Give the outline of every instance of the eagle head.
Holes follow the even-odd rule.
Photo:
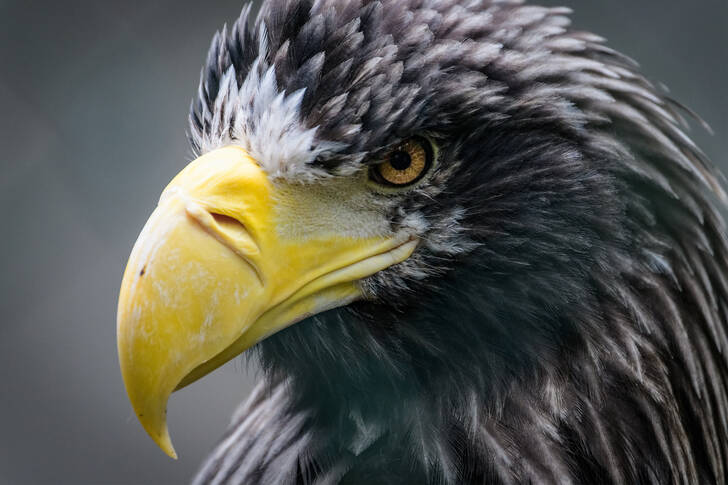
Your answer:
[[[317,426],[343,442],[362,431],[354,423],[351,433],[340,422],[366,423],[378,436],[418,436],[421,450],[439,449],[439,470],[458,461],[433,443],[476,435],[485,415],[529,423],[529,403],[554,423],[553,434],[567,421],[567,407],[582,405],[581,423],[594,401],[620,387],[659,399],[670,380],[666,368],[677,367],[688,383],[702,367],[694,363],[696,349],[679,335],[700,331],[711,336],[709,315],[693,328],[683,321],[720,300],[697,295],[725,282],[713,273],[712,259],[726,255],[716,201],[725,196],[707,159],[682,132],[683,108],[661,94],[639,73],[635,62],[605,46],[601,37],[569,28],[568,9],[524,5],[518,0],[269,0],[253,20],[250,4],[231,28],[215,35],[190,112],[191,143],[198,156],[168,186],[135,245],[122,282],[118,314],[118,352],[129,397],[146,431],[171,456],[174,453],[167,430],[164,409],[171,393],[208,373],[253,346],[270,383],[284,383],[290,409],[305,409]],[[534,433],[545,432],[547,418],[535,423]]]

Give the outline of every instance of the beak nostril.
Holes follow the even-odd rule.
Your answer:
[[[249,252],[255,245],[247,228],[241,221],[233,217],[218,213],[210,212],[213,221],[210,229],[230,242],[234,242],[234,246],[240,249],[245,247],[249,248],[244,252]]]
[[[245,224],[238,219],[227,215],[214,212],[209,212],[208,219],[212,219],[208,224],[208,232],[235,251],[244,256],[250,256],[259,252],[257,245]]]
[[[244,226],[241,222],[234,218],[223,214],[215,213],[211,213],[212,216],[216,223],[222,228],[230,229],[245,230]]]

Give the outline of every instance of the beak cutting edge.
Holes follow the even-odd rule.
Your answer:
[[[228,147],[213,151],[192,162],[169,184],[135,244],[123,277],[117,315],[117,343],[122,376],[135,413],[148,434],[170,456],[176,458],[166,423],[166,404],[172,392],[195,381],[270,335],[314,314],[350,303],[362,296],[357,281],[409,258],[418,241],[387,236],[358,238],[329,232],[298,237],[287,235],[278,230],[279,210],[293,210],[290,204],[276,204],[286,193],[280,193],[255,161],[240,147]]]

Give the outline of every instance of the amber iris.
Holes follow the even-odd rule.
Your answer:
[[[397,146],[386,155],[383,163],[377,165],[373,168],[372,177],[375,181],[385,185],[398,187],[410,185],[421,179],[425,174],[431,163],[432,152],[427,140],[420,138],[412,138]]]

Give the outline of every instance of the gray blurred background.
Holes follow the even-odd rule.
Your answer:
[[[166,457],[143,432],[128,403],[116,361],[115,314],[119,284],[129,250],[164,186],[191,158],[185,134],[187,111],[213,31],[237,17],[243,1],[154,0],[141,2],[0,0],[0,211],[4,214],[0,229],[0,483],[21,484],[50,483],[185,484],[207,452],[223,432],[233,409],[248,392],[256,376],[239,359],[172,397],[169,407],[169,425],[180,459],[176,462]],[[693,136],[715,162],[728,172],[728,0],[550,0],[539,3],[573,6],[576,25],[608,37],[610,44],[640,61],[650,78],[666,83],[674,97],[701,114],[716,132],[714,137],[696,128]]]

